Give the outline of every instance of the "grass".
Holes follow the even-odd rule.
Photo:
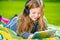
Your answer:
[[[58,2],[47,2],[49,3],[45,3],[45,10],[44,10],[46,18],[47,18],[48,22],[48,23],[56,25],[59,25],[60,27],[60,3]]]
[[[9,19],[15,15],[13,14],[19,14],[20,16],[20,14],[23,10],[24,9],[25,1],[21,1],[17,2],[19,1],[10,2],[4,1],[0,1],[0,15],[2,15],[4,17]],[[45,2],[45,4],[44,13],[48,21],[48,23],[60,26],[60,18],[59,20],[60,16],[60,3],[58,2]]]
[[[17,2],[19,1],[10,2],[4,1],[0,1],[0,14],[6,18],[10,19],[10,18],[14,16],[14,14],[20,14],[21,10],[22,12],[25,4],[25,1],[21,2],[23,1]]]

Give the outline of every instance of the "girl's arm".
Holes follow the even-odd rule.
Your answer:
[[[32,33],[26,32],[24,33],[22,33],[21,36],[26,39],[29,38],[31,38]]]

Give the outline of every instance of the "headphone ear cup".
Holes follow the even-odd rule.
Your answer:
[[[28,7],[25,7],[24,11],[26,14],[27,16],[29,14],[29,10]]]

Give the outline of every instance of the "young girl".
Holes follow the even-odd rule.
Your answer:
[[[43,31],[47,29],[46,23],[44,17],[43,7],[43,3],[42,0],[30,0],[26,3],[25,8],[21,16],[20,15],[20,20],[18,26],[18,34],[24,38],[32,38],[32,37],[34,33],[34,32],[39,31]]]

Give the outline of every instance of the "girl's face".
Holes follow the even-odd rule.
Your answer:
[[[34,9],[30,9],[29,17],[34,21],[36,21],[40,16],[40,8],[32,8]]]

